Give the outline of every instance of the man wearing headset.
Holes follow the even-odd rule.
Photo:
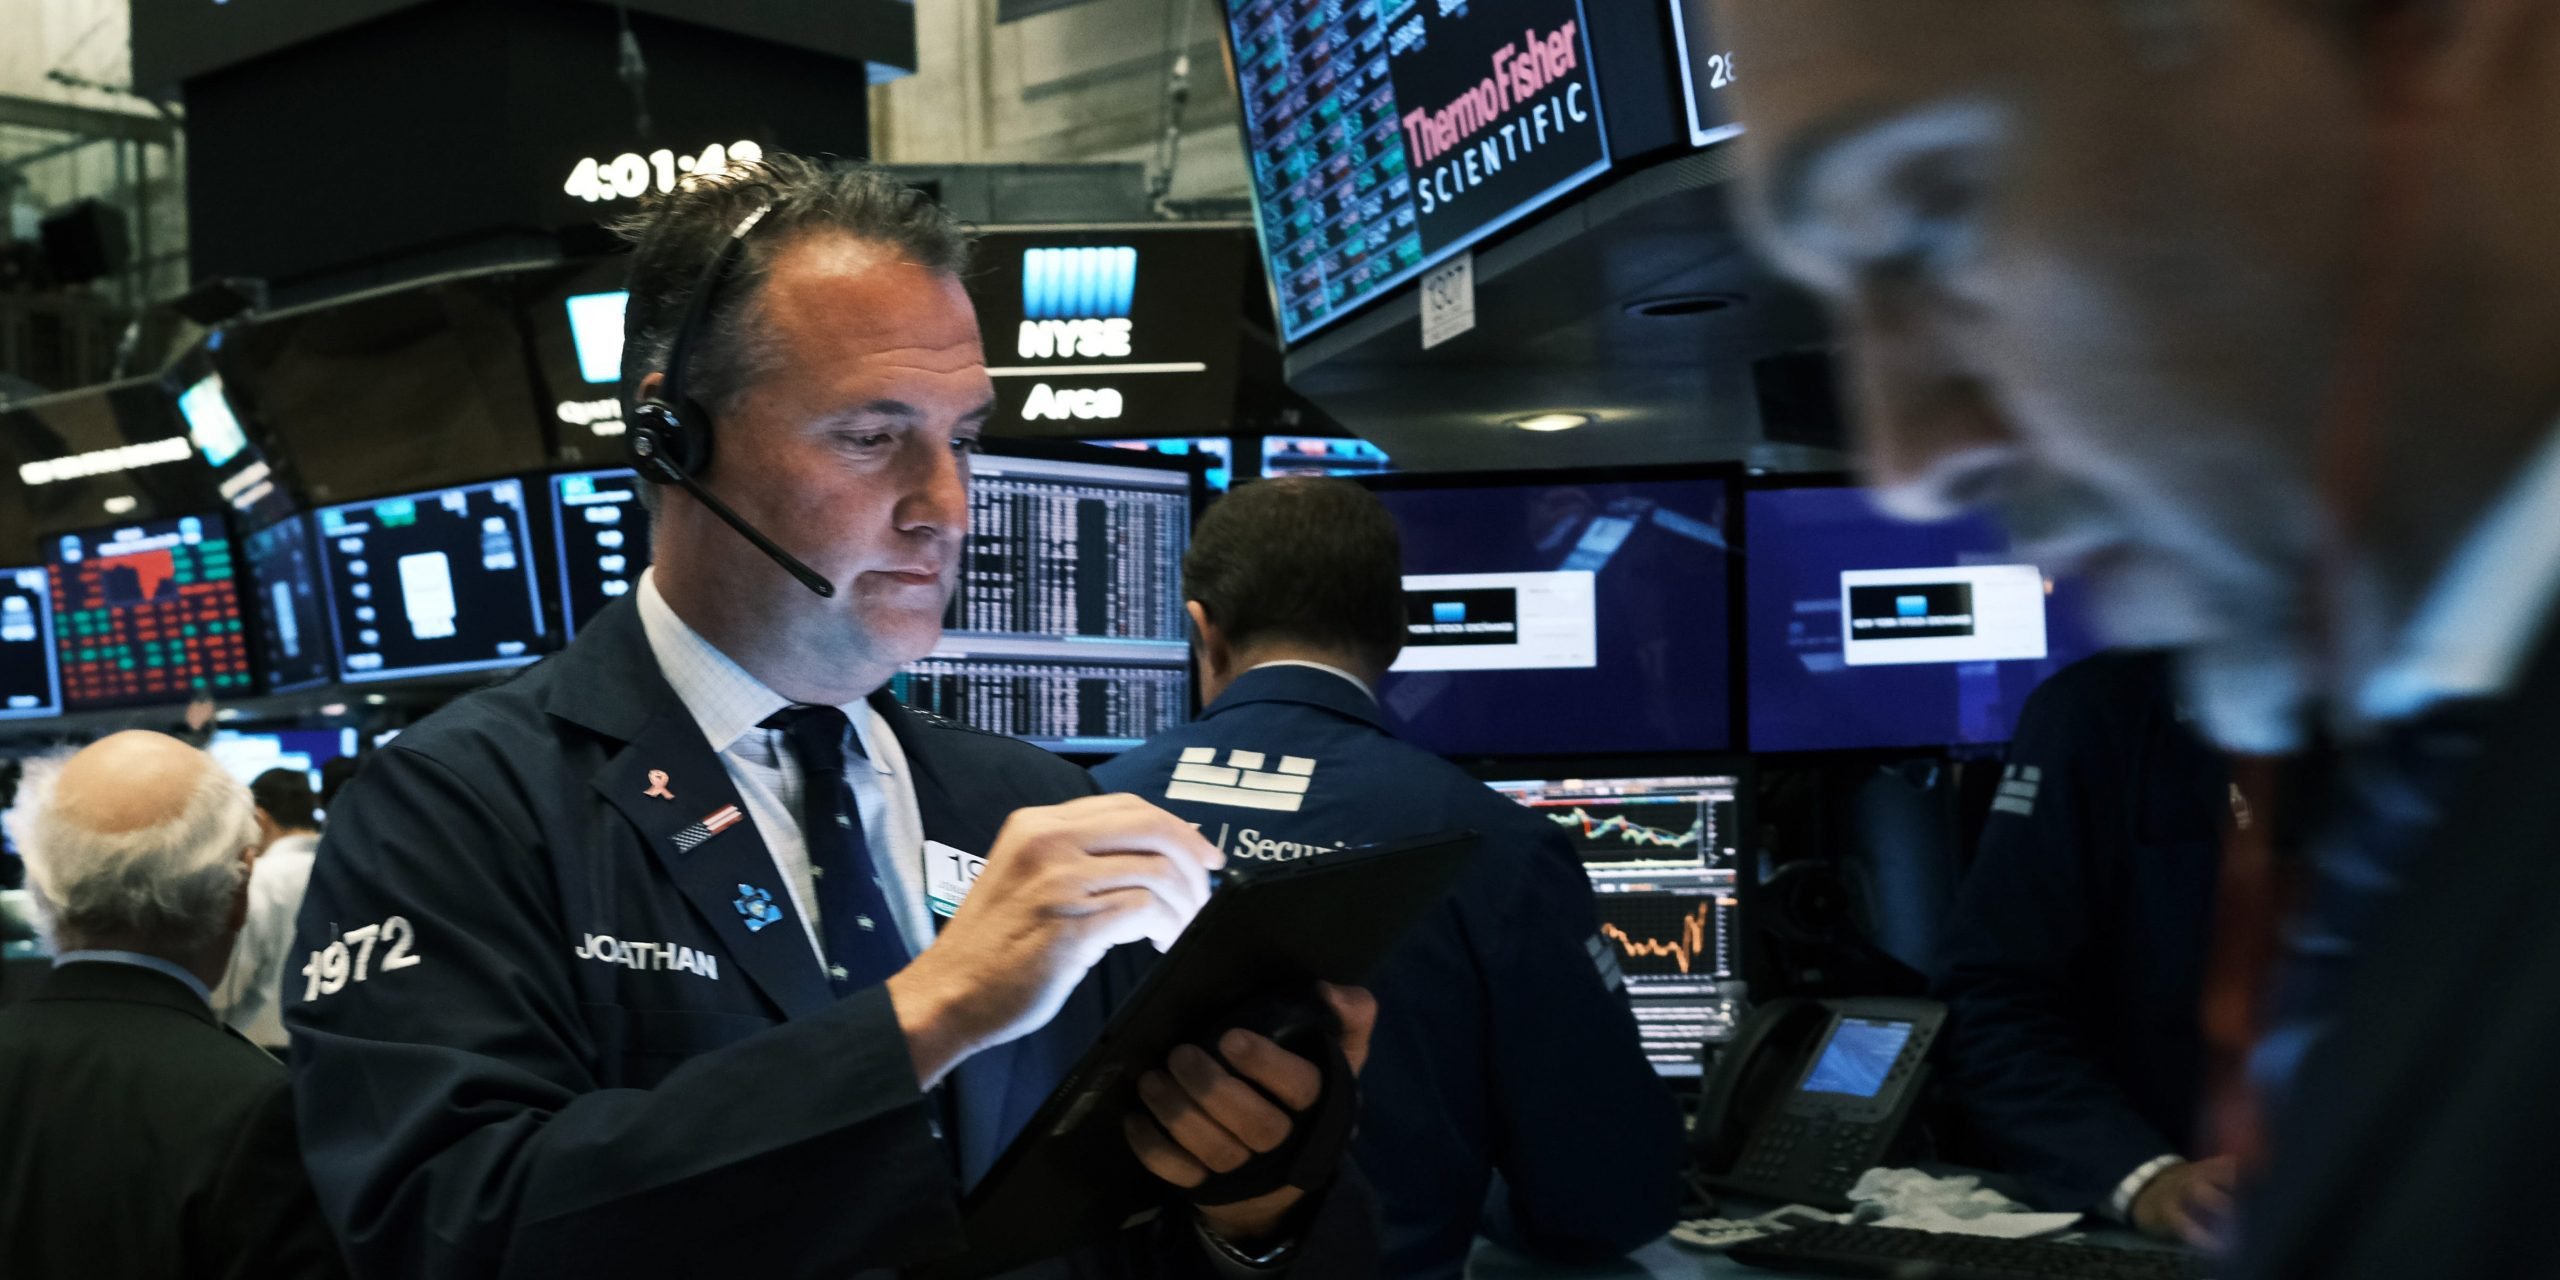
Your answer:
[[[1857,373],[1866,466],[1895,507],[1919,515],[1986,503],[2001,510],[2045,562],[2077,561],[2099,589],[2118,640],[2178,647],[2185,703],[2223,746],[2260,755],[2336,740],[2335,807],[2324,815],[2277,787],[2255,830],[2300,831],[2310,853],[2272,1004],[2253,1011],[2254,983],[2209,984],[2208,1031],[2236,1059],[2258,1025],[2245,1088],[2225,1089],[2217,1137],[2248,1164],[2267,1155],[2240,1218],[2242,1274],[2323,1278],[2548,1274],[2549,1153],[2560,1144],[2560,1097],[2548,1075],[2560,1047],[2560,809],[2550,782],[2560,677],[2549,612],[2560,583],[2560,6],[2529,0],[1719,0],[1711,11],[1739,66],[1747,215],[1764,250],[1832,303]],[[2254,856],[2224,860],[2216,972],[2246,977],[2279,937],[2258,927],[2274,898]]]
[[[1168,944],[1204,902],[1219,855],[1185,824],[1027,745],[913,715],[881,692],[892,674],[935,644],[967,525],[969,457],[994,398],[960,276],[968,242],[949,215],[877,171],[779,156],[686,186],[637,219],[624,363],[633,459],[658,485],[653,569],[551,661],[435,714],[378,755],[335,807],[302,915],[286,994],[306,1154],[327,1211],[360,1275],[841,1274],[912,1264],[957,1248],[959,1191],[982,1176],[1128,989],[1134,943]],[[1282,1144],[1320,1091],[1317,1065],[1234,1030],[1142,1077],[1128,1141],[1167,1193],[1155,1226],[1046,1268],[1057,1275],[1363,1274],[1375,1234],[1351,1188],[1311,1197],[1294,1187],[1195,1210],[1178,1192]],[[1333,991],[1347,1057],[1361,1061],[1374,1006],[1363,992]],[[973,883],[927,884],[927,846],[984,861]]]

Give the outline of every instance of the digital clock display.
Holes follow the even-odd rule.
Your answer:
[[[734,164],[752,164],[763,159],[763,146],[753,141],[743,140],[724,144],[714,143],[697,153],[686,154],[663,148],[645,154],[626,152],[604,161],[590,156],[579,160],[562,186],[567,195],[589,203],[636,199],[652,191],[670,194],[684,175],[724,172]]]

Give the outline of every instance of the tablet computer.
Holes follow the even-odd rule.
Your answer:
[[[1451,832],[1329,853],[1306,861],[1232,872],[976,1187],[962,1201],[966,1252],[907,1270],[912,1280],[978,1280],[1101,1240],[1166,1205],[1174,1190],[1143,1168],[1127,1145],[1122,1118],[1139,1106],[1134,1083],[1184,1041],[1216,1032],[1219,1017],[1256,997],[1313,980],[1362,984],[1412,924],[1447,892],[1476,849],[1474,832]]]

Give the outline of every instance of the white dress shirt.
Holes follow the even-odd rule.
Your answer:
[[[662,673],[722,761],[799,912],[815,956],[825,964],[813,870],[799,816],[803,784],[799,763],[784,745],[783,732],[759,727],[763,720],[791,705],[678,617],[655,586],[653,569],[642,574],[636,600],[646,637]],[[847,773],[867,842],[894,919],[911,955],[930,944],[936,934],[925,894],[924,834],[912,776],[900,746],[885,720],[864,700],[841,703],[861,752],[847,755]]]
[[[289,1041],[281,1019],[287,963],[294,936],[296,919],[306,890],[319,838],[315,832],[281,834],[256,858],[250,878],[248,914],[221,983],[212,992],[211,1001],[222,1020],[257,1045],[281,1053]]]
[[[2394,657],[2359,691],[2359,710],[2369,721],[2385,723],[2411,718],[2440,702],[2489,697],[2508,692],[2529,660],[2560,590],[2560,430],[2555,430],[2464,540],[2439,575],[2404,632]]]

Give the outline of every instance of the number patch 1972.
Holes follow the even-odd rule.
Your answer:
[[[341,938],[314,952],[300,972],[306,979],[304,1002],[343,990],[350,981],[365,982],[374,968],[386,972],[416,965],[423,959],[412,952],[416,930],[405,917],[395,915],[378,924],[368,924],[345,932]],[[378,967],[372,963],[377,942],[385,945]]]

